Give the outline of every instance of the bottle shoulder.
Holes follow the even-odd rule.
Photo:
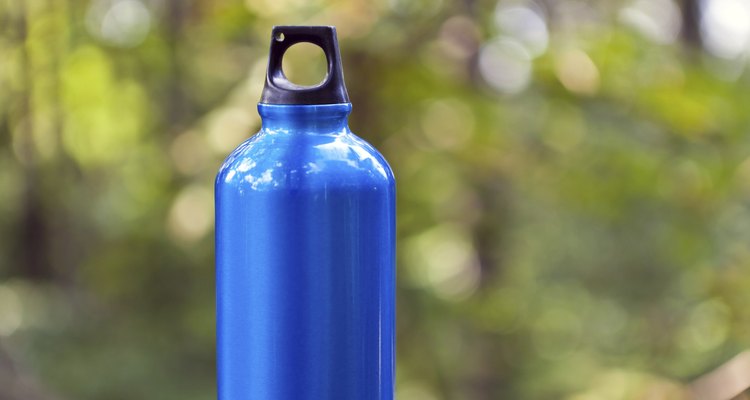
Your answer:
[[[233,186],[251,190],[307,189],[322,187],[392,187],[394,183],[393,173],[385,158],[371,145],[349,131],[326,134],[261,130],[260,132],[244,142],[228,156],[218,173],[216,181],[217,186]]]

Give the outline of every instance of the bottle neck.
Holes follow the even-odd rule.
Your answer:
[[[285,131],[300,130],[317,133],[334,133],[348,130],[348,117],[352,107],[350,103],[311,105],[281,105],[258,103],[258,111],[262,120],[262,129],[266,131]]]

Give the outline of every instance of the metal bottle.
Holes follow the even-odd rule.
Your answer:
[[[395,181],[387,162],[375,149],[350,131],[347,120],[351,109],[343,78],[335,28],[320,26],[278,26],[273,28],[266,82],[258,110],[263,122],[259,132],[241,145],[226,159],[217,176],[215,188],[216,216],[217,359],[219,400],[391,400],[394,391],[395,263]],[[302,42],[314,43],[324,49],[328,67],[326,79],[317,86],[303,87],[289,83],[281,68],[282,55],[291,45]]]

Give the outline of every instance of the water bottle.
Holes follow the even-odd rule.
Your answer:
[[[221,167],[215,183],[216,218],[217,359],[219,400],[392,400],[394,389],[395,266],[395,179],[386,161],[375,149],[350,131],[347,118],[352,108],[345,86],[335,28],[327,26],[279,26],[273,27],[266,81],[258,108],[262,121],[262,129],[232,152]],[[281,67],[285,50],[301,41],[321,46],[327,59],[327,76],[317,86],[298,86],[288,81]]]

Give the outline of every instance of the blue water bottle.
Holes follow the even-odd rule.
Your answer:
[[[344,81],[335,29],[327,26],[278,26],[273,29],[266,81],[258,110],[263,122],[259,133],[240,145],[223,163],[216,180],[216,260],[218,399],[223,400],[388,400],[394,397],[395,257],[395,181],[387,162],[375,149],[350,131],[347,120],[351,109]],[[309,87],[289,83],[280,65],[287,48],[302,41],[321,46],[327,58],[327,76],[321,84]]]

